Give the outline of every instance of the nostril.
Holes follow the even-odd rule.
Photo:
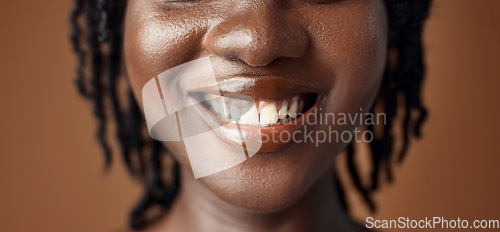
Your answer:
[[[255,61],[250,57],[247,56],[247,54],[243,54],[241,58],[238,56],[225,56],[225,59],[228,61],[232,62],[246,65],[254,67],[263,67],[268,65],[276,60],[277,59],[272,59],[268,61],[261,62]]]
[[[234,61],[241,62],[242,61],[239,57],[235,56],[226,56],[226,59],[230,61]]]

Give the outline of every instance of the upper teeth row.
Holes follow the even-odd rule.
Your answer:
[[[293,119],[297,118],[298,113],[302,112],[304,105],[303,100],[295,96],[290,102],[284,101],[279,107],[276,101],[259,101],[258,107],[255,101],[240,100],[232,98],[223,97],[222,101],[218,100],[212,100],[208,102],[213,111],[217,114],[224,120],[227,122],[236,122],[242,124],[248,124],[253,125],[266,126],[278,123],[278,121],[287,118],[287,116]]]

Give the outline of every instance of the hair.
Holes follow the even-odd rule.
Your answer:
[[[129,225],[133,229],[145,228],[153,220],[147,212],[159,205],[163,213],[173,202],[180,187],[179,174],[179,164],[174,160],[168,167],[162,158],[169,153],[163,145],[144,134],[144,121],[137,102],[128,86],[124,97],[118,85],[122,73],[122,54],[123,28],[126,0],[74,0],[74,8],[70,16],[72,30],[70,38],[78,62],[75,82],[78,92],[93,105],[93,113],[97,121],[96,137],[103,151],[106,171],[112,163],[112,156],[108,138],[109,116],[115,125],[115,136],[118,142],[122,159],[131,175],[145,185],[144,192],[140,200],[130,213]],[[371,197],[372,193],[379,188],[380,174],[389,182],[393,180],[392,163],[403,161],[412,137],[420,137],[422,125],[428,114],[421,100],[422,85],[425,73],[422,46],[422,29],[430,8],[431,0],[385,0],[389,25],[388,60],[379,94],[371,111],[373,113],[377,109],[385,113],[387,121],[384,125],[365,127],[377,136],[370,144],[371,162],[370,185],[363,184],[361,175],[355,162],[355,145],[350,143],[347,148],[347,167],[356,190],[360,193],[370,210],[375,211],[376,207]],[[344,209],[348,209],[343,186],[337,172],[335,181]],[[399,150],[395,150],[395,131],[400,137],[402,146]],[[403,118],[397,128],[394,127],[396,117]],[[172,178],[167,182],[163,176],[167,170]]]

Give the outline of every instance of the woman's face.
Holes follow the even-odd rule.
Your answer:
[[[334,158],[344,149],[347,143],[338,139],[333,132],[354,131],[359,123],[336,124],[332,121],[315,123],[304,126],[276,124],[276,119],[281,120],[280,110],[287,112],[289,120],[304,121],[307,116],[318,119],[322,114],[339,115],[343,113],[357,115],[370,109],[378,92],[385,66],[387,47],[387,18],[383,0],[198,0],[194,1],[144,0],[129,0],[126,14],[124,40],[125,64],[129,80],[138,102],[142,104],[141,89],[150,79],[167,70],[190,61],[209,56],[221,94],[229,98],[243,95],[255,100],[257,111],[254,116],[240,122],[243,135],[250,130],[244,121],[249,120],[259,123],[262,136],[278,135],[282,132],[301,132],[299,142],[266,139],[257,154],[237,166],[198,180],[220,198],[232,204],[252,210],[267,212],[283,209],[296,201],[314,183],[328,171],[332,170]],[[178,142],[165,142],[167,147],[186,170],[192,170],[183,144]],[[304,115],[298,119],[293,117],[294,101],[297,106],[296,110]],[[323,141],[324,134],[331,136],[329,140]],[[310,138],[304,135],[312,131]]]

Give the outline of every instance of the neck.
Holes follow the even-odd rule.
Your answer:
[[[182,186],[177,199],[164,221],[161,231],[274,231],[278,232],[283,231],[291,232],[298,231],[354,231],[352,222],[344,212],[339,201],[337,191],[334,184],[333,168],[324,175],[293,205],[281,211],[270,213],[263,213],[251,212],[243,208],[231,205],[218,197],[202,183],[196,180],[183,178]],[[183,176],[188,176],[185,171],[183,169]]]

